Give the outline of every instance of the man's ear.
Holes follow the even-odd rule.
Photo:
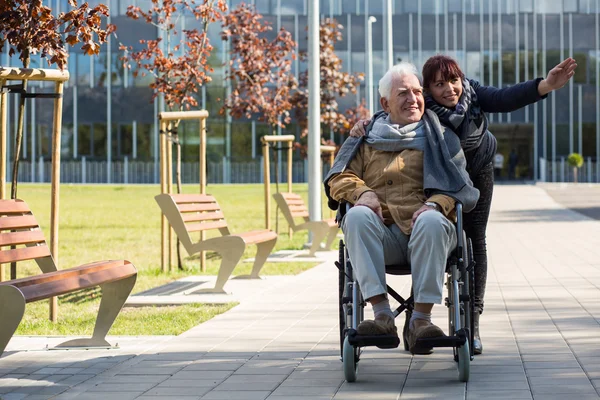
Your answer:
[[[387,98],[383,97],[380,98],[380,103],[382,107],[383,110],[387,113],[389,113],[389,102]]]

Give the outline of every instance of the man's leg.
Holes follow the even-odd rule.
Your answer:
[[[364,298],[372,303],[376,321],[363,321],[358,330],[359,334],[383,334],[396,332],[393,315],[387,297],[387,291],[385,275],[385,265],[407,263],[406,250],[409,238],[402,234],[397,226],[386,227],[376,214],[370,208],[359,206],[349,210],[342,222],[342,228],[354,273],[359,284]]]
[[[450,253],[456,246],[456,230],[453,224],[439,212],[433,211],[427,211],[419,216],[415,224],[409,243],[408,252],[411,263],[411,270],[415,303],[409,329],[409,344],[412,353],[430,353],[432,349],[420,349],[416,347],[416,340],[420,338],[442,336],[444,331],[431,323],[431,312],[434,303],[441,304],[443,297],[443,291],[446,261]]]

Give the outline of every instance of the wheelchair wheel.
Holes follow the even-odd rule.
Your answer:
[[[344,340],[342,353],[344,354],[342,356],[344,375],[347,382],[352,382],[356,381],[358,365],[358,349],[350,344],[347,336]]]
[[[344,242],[340,239],[339,248],[339,255],[338,274],[338,281],[339,295],[338,299],[339,307],[339,319],[340,341],[340,355],[343,360],[343,351],[344,341],[346,334],[347,327],[346,326],[347,315],[346,313],[345,300],[346,276],[345,271],[346,267],[345,262],[345,246]]]
[[[450,273],[447,280],[448,294],[449,320],[449,335],[461,337],[465,340],[462,345],[453,348],[454,359],[457,363],[460,382],[468,382],[470,374],[470,363],[472,359],[472,346],[473,304],[471,300],[472,293],[472,274],[468,267],[470,265],[469,242],[463,234],[464,244],[462,257],[462,262],[459,261],[452,264]]]
[[[473,260],[473,252],[471,240],[467,238],[465,233],[463,231],[463,241],[464,245],[463,252],[463,263],[459,267],[460,281],[461,279],[462,284],[460,288],[460,295],[462,299],[461,314],[462,312],[462,323],[461,327],[467,329],[471,355],[474,356],[473,342],[474,338],[474,298],[474,269],[472,264]]]
[[[473,249],[471,239],[467,239],[467,255],[469,257],[465,259],[465,263],[467,268],[467,272],[469,295],[469,301],[465,308],[468,312],[469,318],[469,322],[468,326],[469,330],[469,341],[471,356],[472,361],[474,354],[474,348],[473,344],[474,340],[474,317],[475,311],[474,297],[475,289],[474,265],[474,261]]]

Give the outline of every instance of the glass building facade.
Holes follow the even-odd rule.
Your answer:
[[[545,76],[548,70],[570,55],[577,60],[578,68],[571,82],[545,100],[512,113],[490,114],[490,131],[495,134],[506,161],[510,150],[515,149],[519,155],[517,174],[520,178],[553,181],[568,180],[570,171],[564,164],[564,158],[571,152],[581,153],[586,161],[579,180],[599,181],[600,163],[596,163],[600,151],[599,0],[392,0],[392,35],[386,30],[386,0],[320,0],[321,18],[333,17],[344,26],[343,39],[335,46],[346,72],[367,72],[367,23],[369,16],[377,17],[372,30],[374,94],[378,105],[377,83],[386,70],[388,41],[391,35],[394,62],[401,60],[411,61],[420,69],[427,58],[438,53],[448,54],[457,60],[468,77],[487,85],[506,87],[525,80]],[[72,77],[65,88],[63,122],[62,156],[65,162],[62,181],[83,182],[158,182],[158,132],[156,116],[161,107],[160,100],[153,101],[148,84],[151,77],[135,76],[121,66],[119,44],[140,48],[139,39],[157,37],[158,31],[154,26],[129,19],[125,14],[129,4],[147,9],[152,2],[145,0],[91,0],[91,4],[103,2],[111,9],[111,22],[117,26],[117,38],[112,37],[96,57],[85,56],[76,48],[71,48],[68,69]],[[227,46],[220,38],[220,24],[211,24],[208,34],[215,49],[211,61],[214,68],[213,80],[198,95],[199,105],[209,111],[207,151],[210,182],[260,182],[260,136],[269,133],[269,127],[256,121],[234,120],[218,113],[228,90],[228,82],[224,78]],[[23,180],[44,181],[48,171],[43,168],[50,159],[52,102],[44,99],[30,101],[27,112],[21,176]],[[292,33],[301,52],[307,49],[306,27],[309,0],[245,0],[254,4],[275,29],[283,27]],[[198,125],[186,122],[179,131],[183,145],[184,171],[184,181],[197,182],[193,165],[198,162]],[[357,105],[368,92],[364,81],[357,94],[339,100],[341,109]],[[16,119],[17,99],[11,95],[9,107],[9,127],[12,136]],[[191,18],[181,18],[180,28],[200,28],[200,23]],[[0,56],[0,65],[19,66],[18,58],[10,59],[6,52]],[[51,0],[44,2],[59,12],[66,7],[66,0]],[[300,135],[298,126],[293,121],[280,133]],[[297,59],[292,69],[296,75],[308,66]],[[36,83],[32,91],[51,91],[51,87]],[[31,66],[47,67],[35,56]],[[229,0],[229,5],[234,7],[242,1]],[[294,179],[302,181],[305,175],[299,172]]]

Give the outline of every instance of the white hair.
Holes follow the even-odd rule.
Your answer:
[[[421,84],[422,81],[421,76],[416,68],[413,64],[408,62],[403,61],[395,65],[387,71],[385,75],[380,79],[379,84],[379,93],[381,97],[389,99],[391,94],[393,77],[397,76],[399,77],[406,75],[415,75],[418,79]]]

